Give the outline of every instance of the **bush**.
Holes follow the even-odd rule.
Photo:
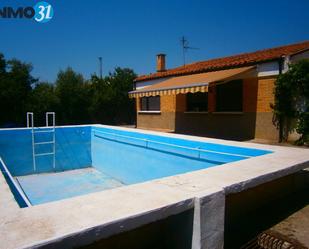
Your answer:
[[[275,101],[272,107],[274,111],[274,124],[279,128],[280,142],[287,140],[288,134],[294,130],[296,130],[301,136],[297,143],[298,144],[309,144],[309,59],[303,59],[296,63],[290,65],[289,71],[284,74],[279,75],[275,83],[275,88],[274,93],[275,97]]]

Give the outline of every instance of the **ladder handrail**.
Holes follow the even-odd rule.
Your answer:
[[[30,128],[30,119],[31,121],[31,126],[33,129],[34,124],[33,117],[33,112],[27,112],[27,128]],[[29,118],[31,115],[31,119]]]
[[[53,135],[53,142],[52,140],[53,144],[53,167],[55,170],[55,159],[56,161],[55,156],[56,152],[55,143],[55,112],[46,112],[46,127],[50,127],[49,124],[49,118],[50,114],[52,117],[52,121]]]
[[[34,134],[34,123],[33,112],[27,112],[27,127],[30,128],[30,119],[31,121],[31,127],[32,131],[31,129],[32,139],[32,150],[33,166],[33,170],[36,171],[36,166],[35,153],[35,149],[34,145],[35,147]]]
[[[50,127],[49,124],[49,115],[52,115],[52,119],[53,123],[52,122],[52,127],[55,128],[55,112],[46,112],[45,117],[46,115],[46,127]]]
[[[34,173],[36,170],[36,158],[37,156],[48,155],[53,155],[53,167],[55,170],[56,166],[55,163],[56,159],[55,156],[56,152],[55,143],[55,112],[46,112],[45,115],[45,119],[46,126],[44,127],[40,127],[34,128],[34,125],[33,112],[27,112],[27,128],[31,128],[32,129],[31,134],[32,132],[32,149],[33,163],[33,167]],[[35,143],[35,134],[38,133],[46,133],[44,132],[52,133],[53,137],[51,141],[39,142]],[[52,152],[48,153],[36,153],[35,148],[36,145],[41,145],[44,144],[52,144],[53,146]],[[52,126],[49,125],[49,118],[50,114],[52,117]],[[42,130],[43,128],[46,129],[52,129],[50,130]],[[35,131],[35,129],[39,129],[39,131]],[[31,122],[31,127],[30,125]]]

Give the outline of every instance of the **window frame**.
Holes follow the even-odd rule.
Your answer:
[[[157,96],[141,97],[140,99],[139,106],[140,104],[140,109],[139,113],[160,113],[161,111],[161,98],[158,94]],[[153,103],[151,104],[151,99],[156,99],[154,98],[158,99],[158,103]],[[155,107],[151,107],[150,105],[155,105],[153,106]],[[156,104],[159,106],[155,106]]]

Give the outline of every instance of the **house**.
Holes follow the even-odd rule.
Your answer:
[[[271,140],[278,140],[278,131],[272,122],[273,116],[271,105],[274,100],[273,90],[276,76],[287,71],[290,64],[303,58],[309,58],[309,41],[305,42],[247,53],[204,61],[198,62],[167,70],[165,66],[165,54],[157,54],[157,72],[152,74],[139,76],[135,79],[133,91],[129,92],[129,96],[136,99],[137,121],[137,128],[198,135],[218,138],[240,140],[256,139]]]

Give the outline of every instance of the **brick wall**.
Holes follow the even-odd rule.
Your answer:
[[[279,135],[278,131],[272,122],[273,114],[271,109],[270,104],[274,102],[274,95],[273,95],[275,79],[274,77],[269,77],[267,78],[260,78],[258,79],[257,102],[256,125],[255,138],[268,140],[277,141]]]
[[[270,104],[274,102],[274,94],[273,96],[275,78],[260,78],[258,81],[257,101],[257,112],[272,112],[272,110],[270,106]]]
[[[139,113],[137,112],[137,128],[148,129],[164,131],[173,132],[175,129],[175,122],[176,100],[176,96],[174,95],[165,95],[160,97],[160,99],[161,113],[157,114],[143,113]],[[140,101],[137,97],[136,101],[137,105],[137,111],[141,111],[140,110]]]
[[[137,114],[139,110],[140,112],[140,98],[136,98],[135,100],[137,101],[135,101],[136,105],[136,108]]]
[[[165,96],[161,96],[161,101],[160,99],[161,107],[161,112],[175,112],[176,108],[176,96],[174,95],[163,95]]]

